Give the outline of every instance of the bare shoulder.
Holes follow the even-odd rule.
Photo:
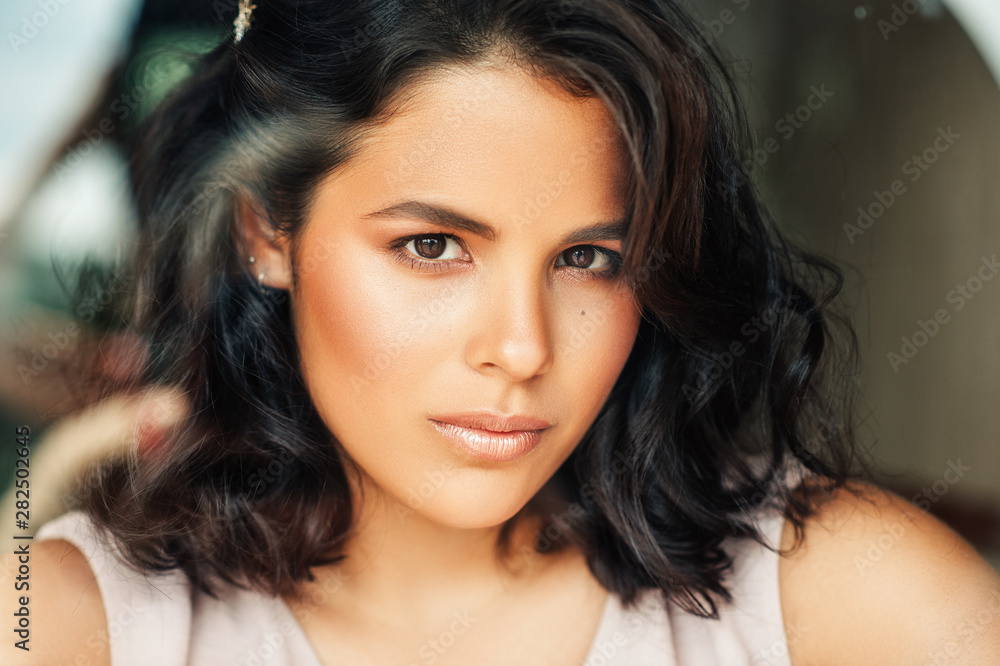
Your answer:
[[[66,540],[46,540],[23,546],[21,552],[15,551],[4,554],[0,566],[8,582],[0,596],[0,616],[14,620],[14,633],[8,629],[0,648],[0,663],[12,666],[25,665],[86,663],[95,666],[107,666],[111,663],[106,638],[107,625],[102,598],[94,574],[82,553]],[[16,633],[22,627],[24,633]]]
[[[834,492],[819,506],[817,514],[807,521],[801,546],[779,560],[780,595],[792,666],[824,666],[828,664],[880,665],[943,664],[954,666],[1000,663],[1000,576],[953,530],[897,495],[866,485],[852,484],[855,493],[842,489]],[[792,526],[786,521],[781,551],[790,550],[795,539]]]

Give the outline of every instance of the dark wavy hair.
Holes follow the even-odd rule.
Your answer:
[[[857,344],[848,320],[833,309],[844,279],[836,265],[791,243],[767,214],[741,156],[750,145],[748,124],[724,61],[675,0],[258,0],[250,30],[238,44],[230,37],[201,57],[196,68],[135,130],[130,165],[140,228],[128,257],[103,274],[81,276],[75,296],[83,300],[125,274],[130,284],[113,306],[119,317],[85,343],[93,360],[123,331],[139,343],[128,378],[91,372],[85,402],[144,387],[169,385],[186,393],[191,411],[154,455],[129,455],[96,463],[81,484],[78,505],[112,536],[129,562],[147,570],[182,569],[208,595],[227,583],[278,595],[313,577],[310,568],[338,561],[354,518],[347,475],[358,472],[316,412],[301,374],[286,291],[261,291],[243,261],[236,222],[245,204],[295,243],[318,182],[349,160],[366,133],[376,130],[423,77],[442,67],[502,60],[558,82],[575,96],[598,96],[613,114],[629,157],[623,275],[644,313],[634,347],[606,403],[582,440],[539,495],[503,527],[500,546],[506,547],[513,522],[531,511],[545,520],[535,543],[539,553],[579,544],[596,579],[629,605],[643,588],[656,588],[691,614],[718,618],[717,601],[730,599],[725,579],[732,560],[721,544],[726,537],[754,539],[767,546],[754,517],[768,506],[781,507],[800,540],[805,519],[816,512],[820,494],[851,485],[860,461],[851,420],[850,374]],[[847,331],[841,347],[833,323]]]

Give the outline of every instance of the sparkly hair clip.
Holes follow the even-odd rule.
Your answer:
[[[237,17],[234,21],[235,33],[234,43],[239,43],[248,29],[252,18],[252,13],[256,6],[249,4],[251,0],[240,0],[239,5],[239,12]]]

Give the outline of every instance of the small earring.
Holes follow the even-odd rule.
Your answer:
[[[257,279],[258,283],[258,287],[263,290],[263,281],[265,276],[265,272],[259,272]],[[256,263],[255,257],[251,255],[252,256],[248,256],[248,263],[252,265]]]

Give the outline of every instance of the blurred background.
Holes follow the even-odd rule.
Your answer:
[[[863,363],[858,411],[862,444],[882,470],[882,483],[952,525],[1000,570],[1000,263],[1000,3],[990,0],[892,0],[859,3],[842,0],[699,0],[689,3],[707,36],[726,53],[754,128],[757,150],[746,157],[780,226],[799,243],[838,262],[847,273],[842,305],[855,318]],[[134,225],[121,144],[131,127],[189,71],[191,57],[231,33],[237,0],[5,0],[0,9],[0,91],[0,355],[0,445],[0,492],[9,489],[14,476],[15,426],[31,427],[33,489],[55,501],[32,505],[32,529],[58,513],[68,478],[103,441],[122,437],[122,419],[91,420],[87,429],[68,427],[63,378],[55,369],[77,335],[62,285],[72,286],[72,268],[88,255],[110,262],[127,244]],[[76,313],[96,322],[107,316],[114,293]],[[14,532],[14,506],[9,495],[0,520],[0,536]]]

